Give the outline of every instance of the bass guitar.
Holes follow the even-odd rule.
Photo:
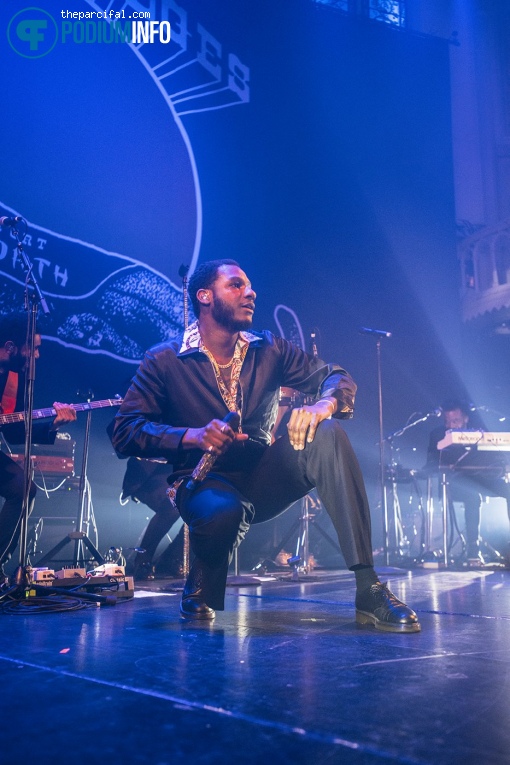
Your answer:
[[[75,411],[79,412],[92,410],[102,408],[120,406],[124,400],[119,396],[112,399],[86,402],[68,405]],[[6,424],[22,422],[26,419],[25,412],[14,412],[9,414],[0,414],[0,427]],[[57,412],[53,407],[48,408],[33,410],[32,415],[33,419],[41,419],[56,416]]]

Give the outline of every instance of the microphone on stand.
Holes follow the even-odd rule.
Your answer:
[[[193,471],[191,476],[186,485],[186,489],[189,491],[193,491],[206,477],[212,468],[218,456],[207,452],[203,454],[203,455]],[[238,413],[231,411],[221,420],[228,425],[234,431],[238,429],[240,422],[240,417]]]
[[[20,216],[10,217],[6,216],[2,216],[1,218],[0,216],[0,226],[9,227],[15,226],[23,220],[24,219]]]
[[[392,337],[392,332],[388,331],[370,328],[362,327],[358,330],[360,334],[372,335],[389,338]]]
[[[472,403],[469,406],[469,412],[482,412],[493,415],[497,417],[499,422],[505,422],[508,418],[508,416],[490,407],[483,405],[477,406]]]

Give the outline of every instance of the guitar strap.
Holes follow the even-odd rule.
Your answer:
[[[6,384],[2,396],[0,404],[2,414],[9,414],[15,412],[18,388],[18,380],[19,378],[18,373],[9,371]]]

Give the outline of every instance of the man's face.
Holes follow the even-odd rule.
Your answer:
[[[34,340],[34,355],[37,360],[40,355],[39,349],[41,345],[41,336],[38,334],[36,334]],[[21,354],[24,358],[28,358],[29,351],[28,346],[24,345],[21,350]]]
[[[251,328],[252,324],[256,295],[247,276],[238,266],[224,265],[219,268],[216,280],[209,290],[211,294],[211,316],[219,324],[230,331],[235,332]]]
[[[468,415],[459,409],[455,409],[448,411],[444,411],[444,423],[446,429],[462,429],[466,427],[468,422]]]
[[[11,355],[9,367],[12,372],[22,372],[26,367],[28,359],[28,349],[26,345],[23,345],[21,349],[17,349],[16,352]],[[35,359],[39,359],[39,350],[41,343],[41,336],[36,333],[34,340],[34,353]]]

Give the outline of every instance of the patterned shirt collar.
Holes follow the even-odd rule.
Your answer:
[[[178,355],[182,355],[196,351],[200,351],[201,337],[197,320],[185,330],[181,346]],[[244,342],[251,343],[260,341],[260,335],[246,331],[242,331],[238,334]]]

